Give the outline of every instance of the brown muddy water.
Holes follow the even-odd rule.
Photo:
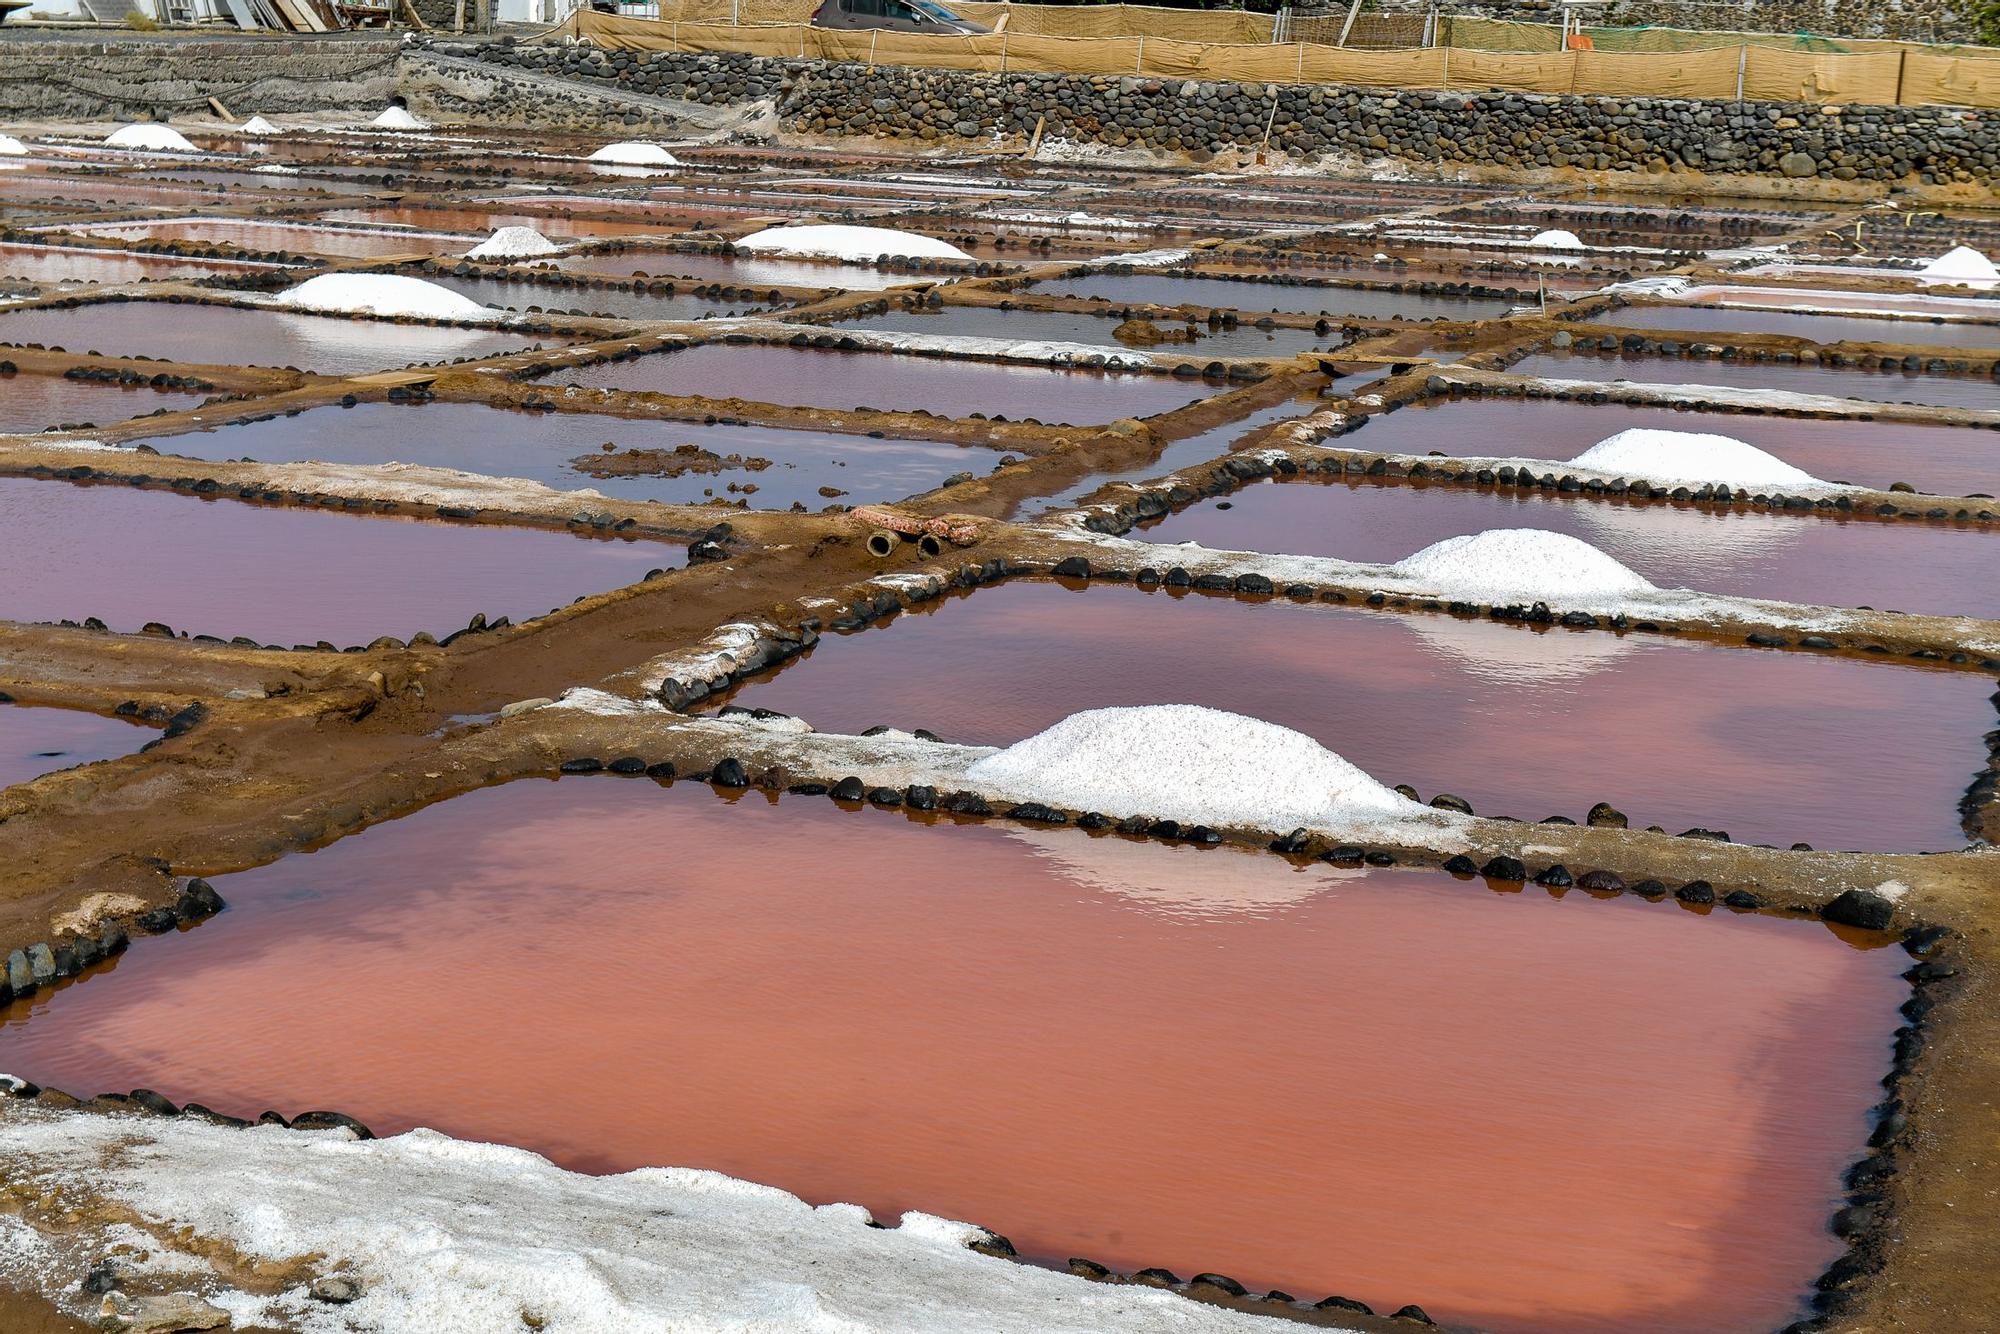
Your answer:
[[[863,407],[893,410],[926,410],[945,417],[987,416],[1065,424],[1092,424],[1167,412],[1223,390],[1221,382],[1177,379],[1161,373],[1119,373],[766,344],[715,343],[633,359],[564,368],[540,377],[540,382],[847,410]]]
[[[1626,308],[1607,313],[1595,322],[1622,328],[1675,331],[1711,335],[1772,334],[1808,338],[1822,345],[1849,342],[1927,346],[1956,349],[1988,349],[2000,347],[2000,322],[1985,324],[1956,321],[1851,316],[1753,308],[1691,305]]]
[[[0,619],[49,622],[97,617],[115,631],[135,631],[150,621],[181,631],[288,645],[328,641],[344,648],[386,634],[406,638],[421,630],[441,635],[465,625],[474,613],[523,621],[587,595],[639,581],[649,569],[682,565],[682,550],[670,543],[593,539],[555,532],[256,506],[231,500],[206,501],[162,492],[38,480],[0,479]]]
[[[1975,675],[1867,661],[1730,648],[1651,635],[1535,628],[1435,614],[1393,614],[1093,583],[1083,591],[1023,580],[938,602],[861,633],[828,636],[806,657],[714,701],[779,709],[829,732],[859,732],[873,725],[928,729],[950,741],[1001,746],[1036,733],[1078,709],[1189,702],[1262,718],[1309,734],[1386,783],[1463,796],[1482,814],[1581,819],[1594,802],[1609,801],[1640,827],[1724,829],[1739,841],[1884,851],[1962,847],[1955,802],[1985,759],[1978,737],[1993,726],[1990,680]]]
[[[1530,355],[1506,368],[1511,374],[1606,383],[1622,380],[1639,384],[1716,385],[1784,393],[1816,394],[1877,401],[1991,410],[2000,407],[2000,382],[1987,376],[1932,374],[1887,370],[1790,365],[1653,355],[1601,355],[1561,351]]]
[[[204,391],[158,390],[147,387],[129,388],[50,375],[18,374],[0,375],[0,433],[31,433],[58,426],[106,425],[161,410],[179,411],[197,406],[211,395]]]
[[[246,457],[263,462],[320,461],[353,464],[405,462],[532,480],[564,490],[591,488],[615,498],[699,505],[709,499],[746,500],[753,509],[787,509],[796,502],[815,512],[833,503],[850,504],[894,500],[933,489],[958,472],[988,473],[1002,453],[986,447],[805,430],[636,420],[583,414],[510,411],[478,404],[435,403],[420,406],[370,402],[349,408],[333,406],[204,432],[155,438],[147,442],[167,454],[219,460]],[[575,460],[606,454],[606,443],[620,453],[637,449],[670,451],[689,443],[722,456],[769,460],[769,467],[734,466],[712,474],[598,476],[578,470]]]
[[[131,753],[156,735],[152,730],[117,718],[64,708],[28,707],[0,702],[0,789],[55,771]]]
[[[0,313],[0,340],[117,356],[146,356],[199,365],[289,367],[342,376],[396,368],[414,363],[496,356],[532,346],[534,336],[488,329],[420,325],[208,304],[134,301]]]
[[[1587,498],[1537,490],[1476,490],[1458,485],[1375,484],[1357,480],[1257,483],[1226,497],[1202,502],[1133,534],[1152,541],[1390,563],[1438,540],[1495,528],[1533,528],[1559,532],[1592,544],[1658,585],[1745,597],[1843,607],[1865,606],[1915,613],[2000,618],[2000,533],[1972,527],[1706,509],[1695,506]]]
[[[1434,453],[1460,457],[1519,457],[1566,461],[1622,430],[1643,428],[1727,436],[1752,444],[1821,479],[1883,489],[1902,481],[1932,495],[2000,494],[2000,431],[1895,422],[1799,418],[1743,413],[1702,413],[1652,406],[1472,397],[1424,399],[1392,412],[1367,417],[1359,431],[1327,441],[1339,447],[1418,455]]]
[[[1492,298],[1461,298],[1328,285],[1289,285],[1216,277],[1188,277],[1154,273],[1094,274],[1040,281],[1023,290],[1041,293],[1107,300],[1120,305],[1144,304],[1327,315],[1332,318],[1473,320],[1502,316],[1512,307],[1508,300]]]
[[[483,236],[325,226],[310,223],[250,222],[227,219],[184,219],[96,225],[77,230],[85,234],[134,240],[177,240],[231,246],[258,251],[279,251],[350,258],[377,258],[404,254],[457,255],[474,246]]]
[[[1118,317],[1087,312],[1005,311],[987,307],[949,306],[936,311],[893,310],[885,314],[831,326],[836,331],[852,328],[879,331],[1089,344],[1115,351],[1142,350],[1202,357],[1288,358],[1304,352],[1331,349],[1345,341],[1337,329],[1321,335],[1310,329],[1277,328],[1261,329],[1248,320],[1232,328],[1212,327],[1204,321],[1154,320],[1159,331],[1172,335],[1192,331],[1193,341],[1163,342],[1154,347],[1120,342],[1114,333],[1123,323]]]
[[[149,280],[186,279],[269,272],[274,266],[264,264],[180,259],[169,256],[131,254],[114,251],[0,242],[0,277],[55,284],[118,284]]]
[[[1333,1292],[1510,1334],[1751,1334],[1796,1318],[1813,1278],[1844,1249],[1828,1230],[1844,1167],[1862,1152],[1905,988],[1903,953],[1814,924],[1540,890],[1502,894],[1437,873],[1308,867],[1237,849],[1193,850],[1041,828],[919,827],[897,814],[595,778],[489,788],[264,868],[215,879],[229,910],[198,928],[143,942],[86,978],[13,1003],[0,1023],[0,1069],[81,1094],[145,1087],[234,1114],[335,1106],[386,1134],[416,1125],[527,1146],[584,1171],[671,1164],[716,1170],[895,1219],[911,1208],[975,1221],[1008,1235],[1030,1260],[1212,1270],[1311,1299]]]

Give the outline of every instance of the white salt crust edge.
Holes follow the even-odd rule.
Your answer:
[[[868,263],[891,257],[971,259],[965,251],[935,238],[895,229],[834,224],[772,227],[734,241],[737,250]]]
[[[298,1132],[273,1126],[233,1129],[168,1118],[114,1118],[13,1104],[0,1113],[0,1158],[10,1179],[89,1190],[128,1207],[158,1236],[149,1264],[173,1269],[236,1319],[318,1334],[361,1328],[473,1334],[518,1327],[525,1310],[563,1334],[609,1334],[624,1330],[916,1334],[1255,1334],[1273,1323],[1149,1289],[1105,1285],[966,1250],[978,1228],[913,1211],[891,1229],[871,1228],[864,1210],[844,1203],[815,1208],[780,1190],[694,1169],[659,1167],[600,1178],[567,1172],[526,1150],[457,1140],[427,1130],[357,1142],[344,1131]],[[200,1258],[162,1239],[185,1227],[194,1238],[222,1240],[253,1259],[324,1254],[320,1273],[345,1272],[360,1282],[359,1301],[329,1308],[296,1287],[266,1298],[225,1290]],[[104,1226],[47,1239],[16,1223],[0,1235],[0,1274],[53,1291],[74,1284],[112,1238]]]

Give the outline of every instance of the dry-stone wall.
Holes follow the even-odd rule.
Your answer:
[[[1048,136],[1201,156],[1222,145],[1257,146],[1270,126],[1270,148],[1307,159],[1329,154],[1508,167],[1664,172],[1686,170],[1886,183],[1914,180],[1937,184],[1989,181],[2000,175],[2000,115],[1944,109],[1731,102],[1652,98],[1565,97],[1501,93],[1439,93],[1066,75],[982,74],[891,66],[841,65],[757,57],[605,52],[582,47],[502,45],[480,51],[489,62],[711,104],[775,97],[785,125],[804,132],[885,136],[929,143],[1028,134],[1044,116]]]
[[[1979,41],[1972,13],[1976,0],[1736,0],[1615,0],[1586,14],[1586,23],[1624,26],[1657,25],[1686,29],[1778,33],[1805,32],[1822,35],[1958,43]],[[1558,0],[1477,0],[1452,6],[1453,14],[1552,24],[1559,10]],[[1306,0],[1300,13],[1346,13],[1342,0]]]

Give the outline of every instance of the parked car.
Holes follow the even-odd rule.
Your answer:
[[[933,0],[824,0],[811,19],[814,25],[832,29],[855,30],[872,29],[935,35],[981,35],[991,33],[991,29],[958,16]]]

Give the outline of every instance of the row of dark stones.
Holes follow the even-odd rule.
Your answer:
[[[1672,357],[1681,359],[1762,362],[1781,365],[1812,365],[1873,371],[2000,378],[2000,358],[1926,357],[1914,353],[1898,355],[1863,353],[1851,355],[1827,348],[1774,351],[1706,341],[1687,342],[1637,333],[1593,335],[1572,333],[1566,330],[1552,336],[1550,348],[1603,355]],[[1531,355],[1537,348],[1523,348],[1511,360]],[[1597,318],[1616,324],[1615,313]]]
[[[1268,271],[1244,271],[1228,268],[1210,270],[1196,267],[1142,268],[1126,263],[1107,263],[1072,269],[1062,277],[1071,278],[1094,274],[1155,276],[1165,278],[1191,278],[1293,288],[1311,288],[1341,292],[1361,290],[1401,294],[1405,293],[1448,299],[1518,301],[1536,296],[1535,291],[1470,282],[1454,282],[1437,280],[1354,282],[1307,275]]]
[[[1099,301],[1083,312],[1060,311],[1031,297],[1024,302],[1004,299],[991,308],[1001,312],[1077,313],[1108,320],[1155,319],[1181,319],[1184,307],[1116,305]],[[1279,327],[1275,314],[1261,314],[1220,307],[1202,310],[1188,317],[1206,324],[1211,331],[1239,329],[1246,321],[1254,328],[1268,332]],[[846,308],[833,314],[812,316],[811,322],[825,324],[862,320],[889,312],[891,301],[886,298]],[[940,312],[947,304],[940,290],[933,289],[920,295],[907,293],[896,299],[905,310]],[[1328,318],[1315,319],[1312,331],[1321,336],[1331,335],[1335,327]],[[1362,326],[1348,325],[1341,330],[1350,342],[1363,331]],[[1075,365],[1089,364],[1080,359]]]
[[[63,979],[75,977],[94,964],[123,952],[130,942],[130,930],[146,934],[163,934],[212,916],[226,906],[208,881],[196,877],[185,883],[174,904],[150,909],[133,916],[129,926],[116,920],[104,925],[97,935],[79,934],[15,949],[7,955],[0,976],[0,1006],[15,998],[25,998]]]
[[[1983,838],[1983,827],[1987,813],[2000,804],[2000,728],[1984,733],[1982,741],[1987,753],[1986,764],[1975,776],[1960,799],[1958,808],[1963,827],[1968,836],[1976,840]],[[1988,700],[1996,709],[2000,709],[2000,691],[1996,691]]]
[[[1721,172],[1829,180],[1974,182],[2000,175],[2000,126],[1992,117],[1945,108],[1762,103],[1659,97],[1566,96],[1503,92],[1443,92],[1038,73],[983,73],[761,57],[601,51],[587,46],[466,48],[461,55],[581,80],[605,82],[717,104],[780,96],[780,111],[801,131],[942,140],[1033,134],[1038,124],[1056,138],[1207,156],[1220,146],[1264,147],[1281,154],[1311,158],[1340,152],[1524,169]]]
[[[688,294],[714,302],[751,301],[778,308],[792,303],[793,299],[777,288],[748,288],[719,282],[703,284],[694,279],[641,276],[623,279],[599,275],[569,273],[563,270],[529,267],[516,263],[491,266],[462,261],[447,263],[429,258],[415,267],[425,273],[443,273],[461,277],[489,275],[511,282],[523,282],[545,287],[624,291],[671,297],[680,294],[684,282]]]
[[[1010,271],[1011,267],[984,260],[962,260],[945,257],[921,257],[886,255],[874,261],[871,266],[881,271],[914,274],[933,274],[985,278]],[[767,259],[761,252],[739,252],[731,241],[704,240],[685,237],[663,250],[620,239],[609,240],[571,253],[601,256],[637,251],[650,254],[683,254],[732,257],[741,254],[750,259]],[[825,266],[830,281],[826,287],[838,287],[842,270],[852,266],[827,260]]]

